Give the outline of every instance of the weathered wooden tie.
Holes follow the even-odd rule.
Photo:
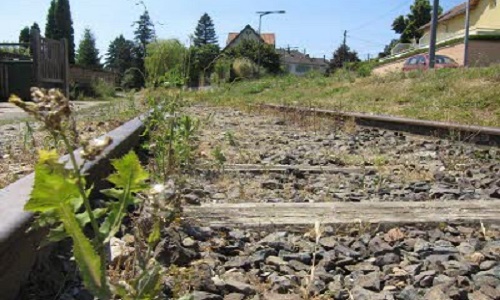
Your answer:
[[[192,206],[185,209],[185,215],[189,220],[198,221],[206,226],[239,228],[266,227],[285,227],[289,226],[306,228],[318,221],[323,224],[338,225],[361,223],[398,225],[424,223],[434,224],[439,223],[471,223],[500,224],[500,200],[479,200],[477,201],[438,201],[416,202],[365,202],[357,203],[341,202],[319,203],[278,203],[274,204],[266,203],[218,204],[205,204],[201,206]]]

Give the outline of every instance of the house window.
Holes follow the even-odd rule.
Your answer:
[[[311,70],[310,66],[306,65],[299,64],[298,66],[297,64],[296,71],[298,73],[305,73]]]

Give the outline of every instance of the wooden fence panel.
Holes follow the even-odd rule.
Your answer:
[[[0,63],[0,99],[3,99],[9,97],[9,87],[8,82],[9,84],[8,78],[7,65]]]
[[[60,41],[44,38],[40,36],[39,32],[36,32],[32,41],[33,45],[33,59],[35,79],[35,83],[39,86],[53,85],[56,84],[65,92],[66,96],[69,96],[69,83],[68,79],[69,75],[68,49],[66,40],[62,40]]]

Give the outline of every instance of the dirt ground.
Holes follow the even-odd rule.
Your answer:
[[[7,102],[0,102],[0,123],[8,122],[9,120],[23,119],[29,116],[19,108],[12,104]],[[85,102],[81,101],[71,101],[76,106],[76,110],[84,109],[101,105],[107,103],[104,101],[94,101],[90,102],[86,101]]]

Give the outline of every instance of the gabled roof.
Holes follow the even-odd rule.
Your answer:
[[[226,47],[228,47],[231,43],[237,39],[237,37],[241,35],[245,30],[250,29],[257,36],[259,36],[257,32],[249,25],[248,25],[243,28],[239,33],[235,33],[233,32],[228,34],[228,38],[226,43]],[[275,44],[275,34],[273,33],[265,33],[261,34],[261,41],[267,44],[274,46]]]
[[[438,18],[438,22],[443,22],[449,20],[466,13],[466,4],[465,2],[463,3],[458,5],[454,7],[448,11],[444,13]],[[476,7],[480,0],[471,0],[471,9],[473,9]],[[430,22],[420,28],[421,29],[425,29],[430,28],[431,24]]]
[[[326,66],[328,65],[328,61],[323,58],[314,58],[304,54],[301,52],[296,50],[290,51],[288,51],[284,49],[280,49],[276,52],[281,55],[281,61],[286,64],[302,64],[309,65]]]

